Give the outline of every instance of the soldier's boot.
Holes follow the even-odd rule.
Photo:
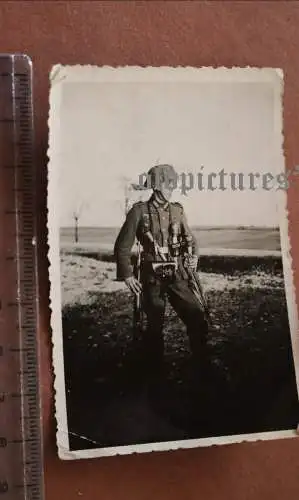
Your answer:
[[[165,298],[161,292],[161,287],[157,285],[151,285],[144,289],[144,306],[147,317],[147,327],[143,334],[143,338],[142,342],[143,346],[143,372],[145,375],[145,383],[149,392],[154,393],[160,386],[163,380],[164,372],[164,345],[163,332],[165,305]]]
[[[191,356],[191,392],[194,398],[198,400],[200,407],[204,406],[205,408],[213,403],[214,392],[213,373],[212,355],[208,340],[208,326],[200,314],[197,322],[187,325],[187,330],[190,342]]]
[[[143,382],[146,387],[155,386],[163,379],[164,373],[164,345],[161,325],[152,324],[154,325],[149,325],[143,336],[142,345],[142,356],[140,364],[141,368],[139,376],[141,377]]]

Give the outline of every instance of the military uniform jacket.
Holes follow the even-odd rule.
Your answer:
[[[177,223],[182,231],[186,231],[192,236],[193,240],[192,246],[194,254],[198,256],[198,245],[188,226],[183,207],[180,203],[166,203],[162,205],[158,203],[153,195],[147,202],[136,202],[128,212],[125,222],[121,228],[115,243],[114,252],[117,267],[116,274],[118,280],[123,280],[133,275],[133,268],[131,262],[131,251],[136,239],[140,242],[143,248],[143,258],[148,261],[158,260],[154,254],[152,245],[145,233],[147,229],[145,226],[148,225],[152,236],[159,246],[165,247],[168,243],[170,224]]]

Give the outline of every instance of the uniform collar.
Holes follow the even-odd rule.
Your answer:
[[[157,200],[155,193],[153,193],[149,201],[150,201],[155,208],[163,208],[164,210],[168,208],[169,206],[169,202],[167,201],[161,203],[161,202]]]

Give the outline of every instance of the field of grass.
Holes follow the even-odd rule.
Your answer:
[[[67,397],[71,448],[76,449],[195,438],[228,434],[237,434],[296,428],[298,420],[298,409],[283,278],[280,260],[268,258],[243,266],[241,258],[228,263],[216,266],[210,261],[200,274],[211,310],[213,324],[209,336],[211,366],[201,387],[195,387],[189,376],[189,345],[184,326],[171,310],[167,311],[164,334],[165,348],[166,382],[150,403],[143,393],[139,383],[138,360],[138,345],[134,342],[132,332],[132,297],[123,284],[115,281],[115,264],[91,256],[61,253],[62,271],[64,348]]]

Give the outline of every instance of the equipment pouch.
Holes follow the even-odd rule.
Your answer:
[[[153,272],[156,278],[160,280],[170,280],[175,277],[176,270],[176,266],[175,262],[153,262],[151,263]]]

